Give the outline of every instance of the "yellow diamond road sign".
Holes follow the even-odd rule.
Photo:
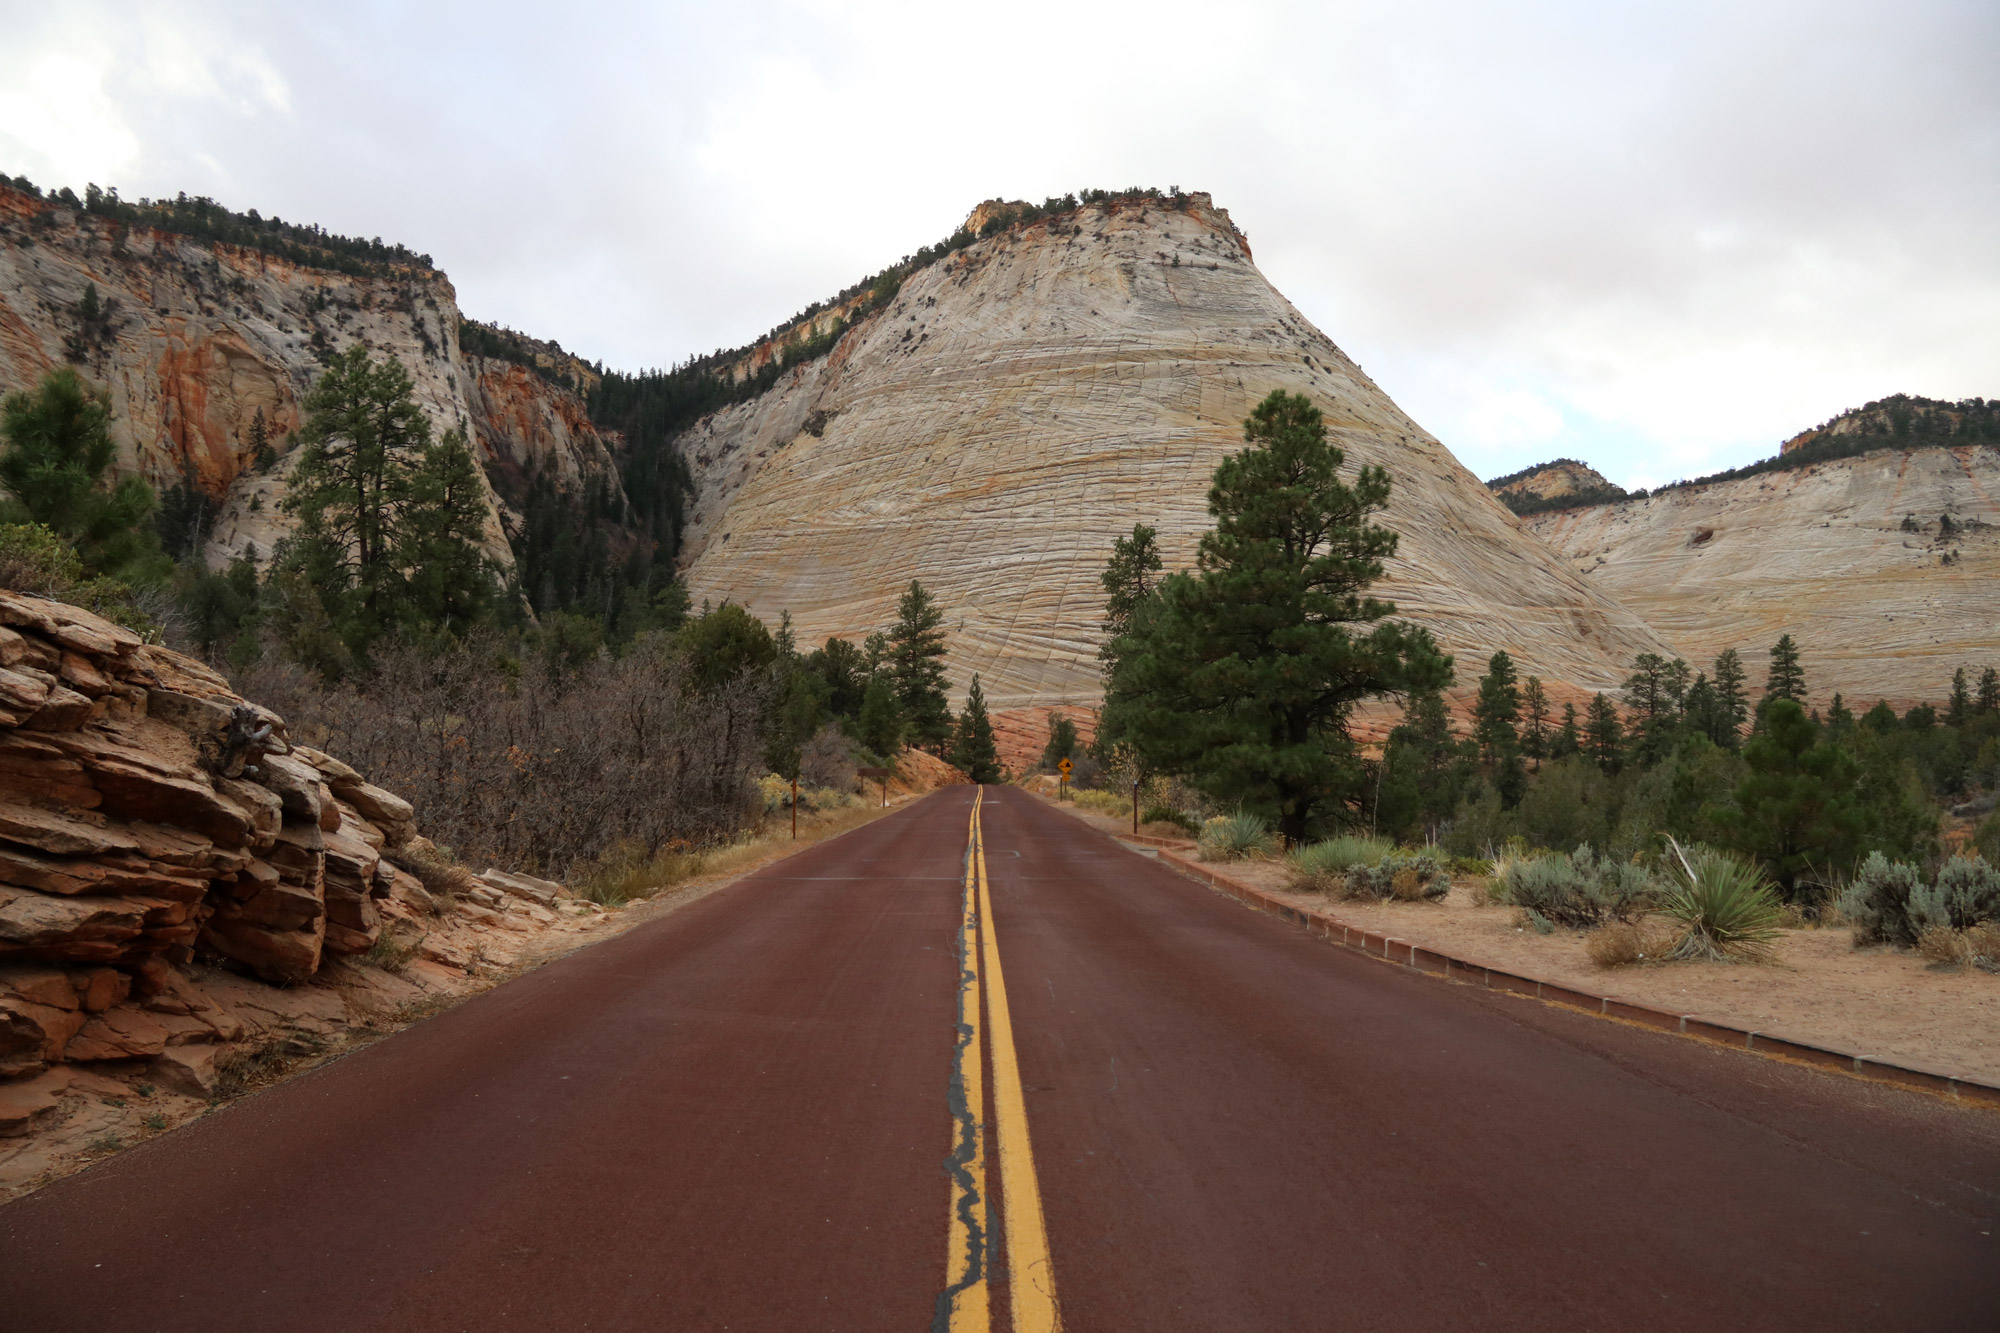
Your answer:
[[[1071,773],[1073,766],[1071,760],[1066,757],[1059,761],[1058,767],[1061,773],[1066,777]]]

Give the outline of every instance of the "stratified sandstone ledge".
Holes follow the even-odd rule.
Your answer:
[[[0,590],[0,1135],[25,1133],[78,1080],[77,1062],[114,1062],[184,1094],[207,1093],[232,1042],[252,1046],[282,1037],[325,1038],[351,1019],[342,988],[319,984],[340,958],[371,954],[387,930],[400,976],[348,967],[341,982],[402,1002],[451,986],[479,964],[512,958],[521,939],[589,911],[547,881],[497,873],[471,880],[458,902],[436,899],[407,867],[426,849],[409,804],[332,756],[289,742],[282,718],[236,695],[212,670],[74,606]]]

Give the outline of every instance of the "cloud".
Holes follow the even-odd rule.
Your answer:
[[[0,166],[55,183],[116,182],[129,194],[186,190],[428,250],[451,272],[467,312],[514,323],[619,366],[653,365],[742,340],[951,229],[977,200],[1149,183],[1210,190],[1250,234],[1265,273],[1419,419],[1485,476],[1565,452],[1628,482],[1743,463],[1836,411],[1890,392],[2000,395],[2000,80],[2000,8],[1973,2],[1400,4],[1016,4],[1006,12],[897,3],[773,0],[735,6],[601,4],[559,19],[529,5],[327,6],[153,3],[136,24],[94,7],[0,19]]]

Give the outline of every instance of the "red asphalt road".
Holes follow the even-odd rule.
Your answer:
[[[1016,790],[998,789],[984,805],[986,858],[1058,1290],[1067,1329],[1734,1328],[2000,1328],[2000,1116],[1433,979],[1329,947],[1133,854]],[[0,1209],[0,1329],[923,1329],[944,1279],[956,937],[970,788],[956,788],[766,869],[725,890]]]

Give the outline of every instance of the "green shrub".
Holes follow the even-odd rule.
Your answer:
[[[1375,865],[1396,851],[1390,840],[1352,835],[1346,835],[1295,848],[1288,857],[1294,887],[1305,891],[1328,892],[1344,887],[1349,870],[1358,865]]]
[[[1451,872],[1456,875],[1471,876],[1491,876],[1495,868],[1493,861],[1485,858],[1473,856],[1453,856],[1450,861]]]
[[[1145,808],[1141,816],[1142,824],[1164,823],[1174,825],[1184,829],[1191,837],[1199,833],[1200,823],[1192,814],[1164,805],[1155,804]]]
[[[2000,873],[1979,856],[1950,858],[1941,866],[1933,883],[1912,888],[1907,901],[1907,915],[1913,933],[1919,940],[1930,929],[1965,930],[1988,921],[2000,921]]]
[[[1495,901],[1512,904],[1539,915],[1556,924],[1578,929],[1593,928],[1607,919],[1629,920],[1646,909],[1657,895],[1658,887],[1652,875],[1641,866],[1598,857],[1587,843],[1569,855],[1558,852],[1505,859],[1488,895]]]
[[[1263,818],[1253,814],[1239,813],[1211,818],[1203,824],[1198,835],[1199,855],[1203,861],[1227,861],[1268,856],[1277,851],[1277,843]]]
[[[1856,944],[1883,943],[1914,947],[1918,934],[1909,917],[1911,895],[1923,884],[1916,866],[1891,861],[1877,851],[1868,856],[1839,900],[1841,913],[1852,923]]]
[[[1680,959],[1759,958],[1767,955],[1770,942],[1777,937],[1782,903],[1755,864],[1707,847],[1685,851],[1673,843],[1675,882],[1660,905],[1663,913],[1683,927],[1685,933],[1668,956]]]
[[[1345,896],[1351,898],[1395,899],[1402,901],[1439,900],[1450,891],[1450,877],[1443,863],[1429,852],[1393,852],[1372,864],[1358,863],[1350,867],[1346,875]]]

